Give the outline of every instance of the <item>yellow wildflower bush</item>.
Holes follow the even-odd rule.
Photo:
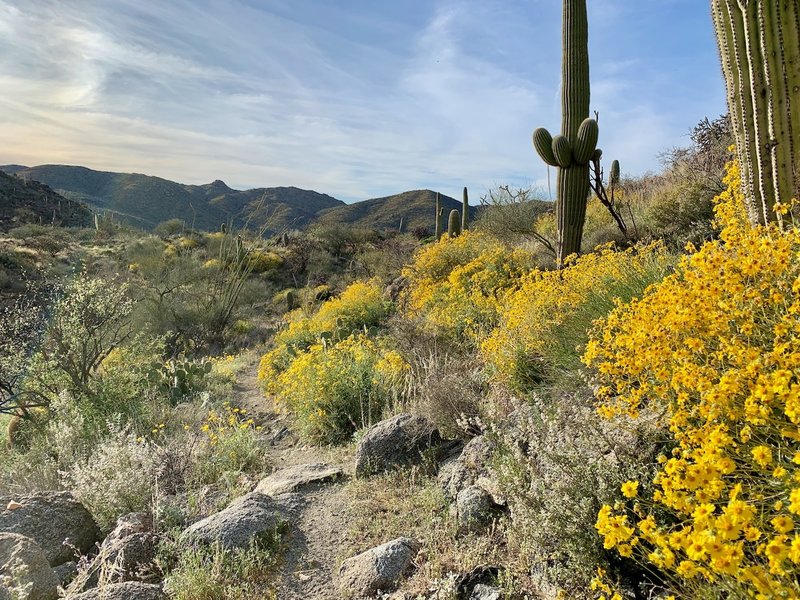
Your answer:
[[[275,336],[273,349],[262,357],[259,370],[259,379],[266,382],[271,381],[287,368],[297,357],[326,336],[342,339],[366,327],[379,326],[391,313],[393,304],[383,298],[380,282],[376,280],[358,281],[353,283],[337,297],[324,302],[317,312],[309,317],[300,308],[284,315],[288,326]]]
[[[683,597],[697,597],[700,590],[725,593],[725,597],[800,598],[800,533],[795,524],[800,514],[800,230],[796,227],[748,227],[740,191],[740,172],[736,163],[729,165],[726,180],[729,189],[719,197],[716,212],[721,237],[682,259],[677,271],[638,300],[620,306],[594,328],[583,361],[597,373],[600,410],[604,416],[649,414],[662,415],[675,447],[659,459],[659,470],[652,482],[627,482],[621,491],[625,498],[614,506],[603,506],[595,525],[608,548],[659,568]]]
[[[292,413],[297,419],[300,433],[305,439],[317,443],[335,443],[345,441],[358,429],[380,419],[384,408],[400,392],[408,366],[397,352],[384,349],[373,339],[362,333],[352,335],[334,344],[323,341],[313,345],[293,360],[288,368],[267,382],[267,391],[275,396],[276,405]]]
[[[593,320],[608,313],[619,299],[626,300],[642,293],[647,286],[663,277],[674,260],[659,243],[620,251],[613,250],[609,245],[598,248],[594,253],[569,258],[563,269],[550,271],[536,269],[523,276],[517,289],[508,294],[500,311],[499,326],[481,343],[481,353],[494,372],[496,378],[519,389],[528,389],[543,379],[547,369],[571,369],[579,365],[577,347],[586,342],[586,331]]]
[[[479,232],[466,232],[455,238],[444,237],[437,243],[431,244],[417,253],[413,262],[402,271],[409,282],[404,298],[407,312],[410,316],[420,317],[431,330],[459,341],[467,341],[476,345],[496,326],[503,298],[509,290],[515,289],[523,275],[534,266],[533,254],[518,248],[512,250],[490,236]]]

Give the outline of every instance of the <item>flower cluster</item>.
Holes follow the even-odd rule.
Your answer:
[[[726,179],[728,190],[720,197],[716,212],[721,237],[683,258],[676,273],[650,289],[643,298],[618,307],[593,329],[583,360],[597,373],[600,409],[605,416],[650,414],[663,415],[675,447],[659,459],[660,467],[651,487],[653,491],[640,499],[637,482],[628,482],[621,491],[628,499],[600,510],[596,526],[607,547],[625,556],[635,555],[673,578],[677,590],[690,590],[710,585],[758,599],[800,597],[800,531],[794,523],[800,516],[800,233],[798,228],[748,227],[739,190],[740,176],[738,166],[731,164]]]
[[[406,293],[406,307],[411,316],[423,317],[426,325],[434,331],[460,341],[464,340],[476,345],[497,325],[501,305],[505,295],[518,286],[521,278],[533,265],[533,254],[521,249],[510,249],[489,236],[476,232],[466,232],[455,238],[444,237],[437,243],[431,244],[417,254],[413,263],[403,270],[410,283]]]
[[[333,443],[344,441],[356,430],[381,417],[382,410],[401,385],[408,366],[396,352],[382,349],[376,341],[362,333],[353,335],[335,344],[316,343],[294,359],[288,368],[267,383],[267,390],[275,395],[278,406],[290,411],[298,418],[299,431],[304,438],[314,442]]]
[[[673,260],[659,243],[620,252],[615,251],[609,246],[599,247],[596,252],[579,257],[572,256],[562,270],[554,271],[532,270],[523,277],[517,289],[509,293],[501,310],[499,326],[481,343],[481,354],[493,368],[498,378],[519,387],[539,377],[541,368],[538,364],[546,353],[554,354],[560,345],[565,355],[575,356],[575,346],[584,342],[586,325],[595,317],[605,314],[614,304],[615,298],[632,296],[644,289],[649,282],[659,280]]]
[[[342,339],[367,327],[380,325],[391,313],[392,305],[383,298],[381,286],[377,280],[356,281],[343,291],[340,296],[327,301],[322,305],[317,313],[309,317],[300,309],[294,310],[286,316],[289,325],[275,336],[273,349],[262,357],[259,370],[259,379],[266,382],[271,381],[289,367],[298,354],[305,352],[313,345],[321,342],[321,337],[334,337]]]

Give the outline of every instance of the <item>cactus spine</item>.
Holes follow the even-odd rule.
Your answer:
[[[462,213],[462,223],[461,227],[462,231],[467,231],[469,227],[469,210],[468,191],[466,186],[463,190]]]
[[[562,25],[562,121],[561,134],[554,137],[544,128],[537,129],[533,135],[533,145],[544,162],[557,168],[557,195],[556,206],[558,237],[556,252],[559,265],[571,254],[579,252],[585,218],[589,189],[589,163],[596,154],[596,146],[599,132],[597,122],[588,117],[590,96],[588,47],[588,24],[586,0],[563,0]]]
[[[453,238],[459,236],[461,232],[461,215],[457,209],[452,209],[449,215],[448,222],[448,237]]]
[[[443,218],[442,220],[444,210],[441,206],[440,197],[439,193],[437,191],[436,196],[435,211],[436,209],[435,218],[435,238],[437,241],[441,238],[443,230]]]
[[[727,97],[741,170],[743,193],[749,218],[753,224],[763,224],[777,219],[772,207],[778,202],[789,204],[792,198],[800,197],[800,62],[800,4],[795,0],[712,0],[712,10],[727,90]]]

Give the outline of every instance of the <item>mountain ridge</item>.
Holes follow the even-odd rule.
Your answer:
[[[99,171],[76,165],[40,165],[31,167],[13,164],[0,166],[0,170],[26,180],[41,181],[68,199],[80,201],[101,212],[110,212],[129,224],[148,230],[167,220],[180,219],[197,229],[216,230],[223,223],[232,223],[236,228],[249,227],[273,233],[292,228],[302,229],[314,224],[326,225],[341,224],[378,229],[399,229],[402,218],[404,231],[432,231],[434,222],[434,205],[436,192],[429,190],[411,190],[392,195],[347,204],[327,194],[291,186],[263,187],[241,190],[234,189],[218,178],[206,184],[183,184],[159,177],[142,174]],[[446,214],[461,207],[461,202],[440,193],[440,198]],[[474,218],[476,207],[471,207],[470,212]]]

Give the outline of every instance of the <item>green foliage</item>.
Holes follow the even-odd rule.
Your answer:
[[[41,393],[57,394],[64,384],[75,393],[85,393],[89,391],[89,385],[102,361],[131,335],[132,329],[131,315],[133,303],[129,296],[127,285],[111,280],[80,274],[66,286],[62,296],[56,304],[39,350],[33,357],[30,376],[32,388]]]
[[[208,546],[182,546],[174,539],[167,539],[160,548],[160,562],[167,567],[167,590],[173,600],[250,600],[254,598],[268,600],[277,598],[275,591],[283,528],[279,528],[269,535],[253,541],[248,548],[231,550],[223,549],[219,543]]]
[[[176,359],[171,359],[164,362],[155,361],[150,364],[144,374],[149,382],[159,390],[175,404],[192,395],[198,388],[202,379],[211,372],[212,362],[205,360],[188,359],[184,357],[180,357]]]

